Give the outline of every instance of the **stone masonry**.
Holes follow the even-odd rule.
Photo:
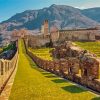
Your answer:
[[[99,62],[97,58],[94,54],[92,54],[85,50],[83,50],[78,47],[77,47],[70,42],[65,42],[65,43],[55,47],[56,48],[51,51],[52,55],[55,59],[53,61],[49,61],[41,59],[34,55],[29,51],[28,50],[26,45],[26,50],[28,54],[35,62],[39,67],[43,69],[48,71],[65,78],[70,80],[87,87],[92,89],[98,92],[100,92],[100,83],[99,74],[100,76],[99,69],[100,69],[99,66]]]

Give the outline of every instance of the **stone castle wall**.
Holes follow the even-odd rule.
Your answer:
[[[18,51],[17,51],[14,57],[10,60],[8,60],[0,59],[0,95],[3,90],[5,86],[12,74],[16,67],[17,62],[18,58]]]
[[[55,41],[67,41],[65,40],[69,41],[67,40],[76,41],[94,41],[97,39],[95,37],[98,32],[98,30],[96,29],[78,29],[76,30],[61,30],[53,32],[51,32],[52,40]]]
[[[31,35],[27,37],[28,41],[28,44],[29,46],[34,48],[37,47],[45,46],[45,44],[50,42],[49,36],[45,37],[43,36],[45,35],[41,35],[35,36]]]
[[[64,51],[60,51],[57,49],[57,51],[56,52],[52,51],[54,57],[59,58],[53,61],[50,61],[44,60],[38,57],[27,50],[27,46],[26,49],[27,53],[35,62],[39,67],[43,69],[48,71],[65,78],[70,80],[87,87],[99,92],[100,92],[100,83],[99,74],[100,76],[99,69],[100,69],[99,66],[99,62],[97,58],[92,54],[88,53],[85,51],[80,50],[79,48],[77,49],[71,46],[70,47],[70,43],[65,43],[65,45],[61,45],[62,47],[62,49]],[[58,46],[57,48],[60,48],[61,48],[61,47]],[[59,51],[59,53],[57,52]]]
[[[32,35],[28,36],[29,46],[34,47],[40,47],[45,45],[45,44],[50,42],[51,39],[54,45],[57,44],[62,43],[66,41],[70,41],[68,40],[73,41],[95,41],[96,39],[100,39],[100,36],[97,29],[93,28],[95,29],[84,29],[70,30],[60,30],[56,31],[58,30],[52,32],[49,34],[44,36],[44,34],[38,35]]]

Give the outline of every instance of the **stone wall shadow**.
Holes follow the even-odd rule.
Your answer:
[[[71,85],[69,86],[62,87],[62,89],[71,93],[80,93],[88,91],[81,88],[74,85]]]
[[[62,79],[56,79],[52,80],[54,83],[67,83],[69,81]]]
[[[96,98],[92,98],[91,100],[100,100],[100,97],[94,97]]]
[[[59,78],[57,76],[51,74],[51,75],[46,76],[44,77],[51,78]]]

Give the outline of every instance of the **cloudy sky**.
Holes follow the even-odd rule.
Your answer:
[[[53,4],[66,5],[67,5],[80,8],[82,9],[96,7],[100,7],[100,0],[0,0],[0,22],[6,20],[12,16],[13,15],[17,13],[23,12],[23,11],[31,9],[39,9],[45,7],[47,7]]]

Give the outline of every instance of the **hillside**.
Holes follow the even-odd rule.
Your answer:
[[[82,10],[82,14],[83,14],[88,17],[92,19],[93,20],[98,21],[96,22],[100,22],[100,7],[98,7],[94,8],[86,9]]]
[[[45,19],[48,19],[49,21],[50,26],[55,26],[60,29],[62,28],[63,29],[70,28],[79,27],[83,28],[96,26],[99,23],[93,20],[88,17],[85,16],[81,10],[70,6],[62,5],[56,5],[54,4],[50,6],[50,7],[37,10],[28,10],[21,13],[18,13],[7,20],[2,22],[1,25],[7,28],[5,29],[7,30],[11,30],[15,29],[26,28],[30,30],[35,29],[40,29],[41,27],[41,25]]]

